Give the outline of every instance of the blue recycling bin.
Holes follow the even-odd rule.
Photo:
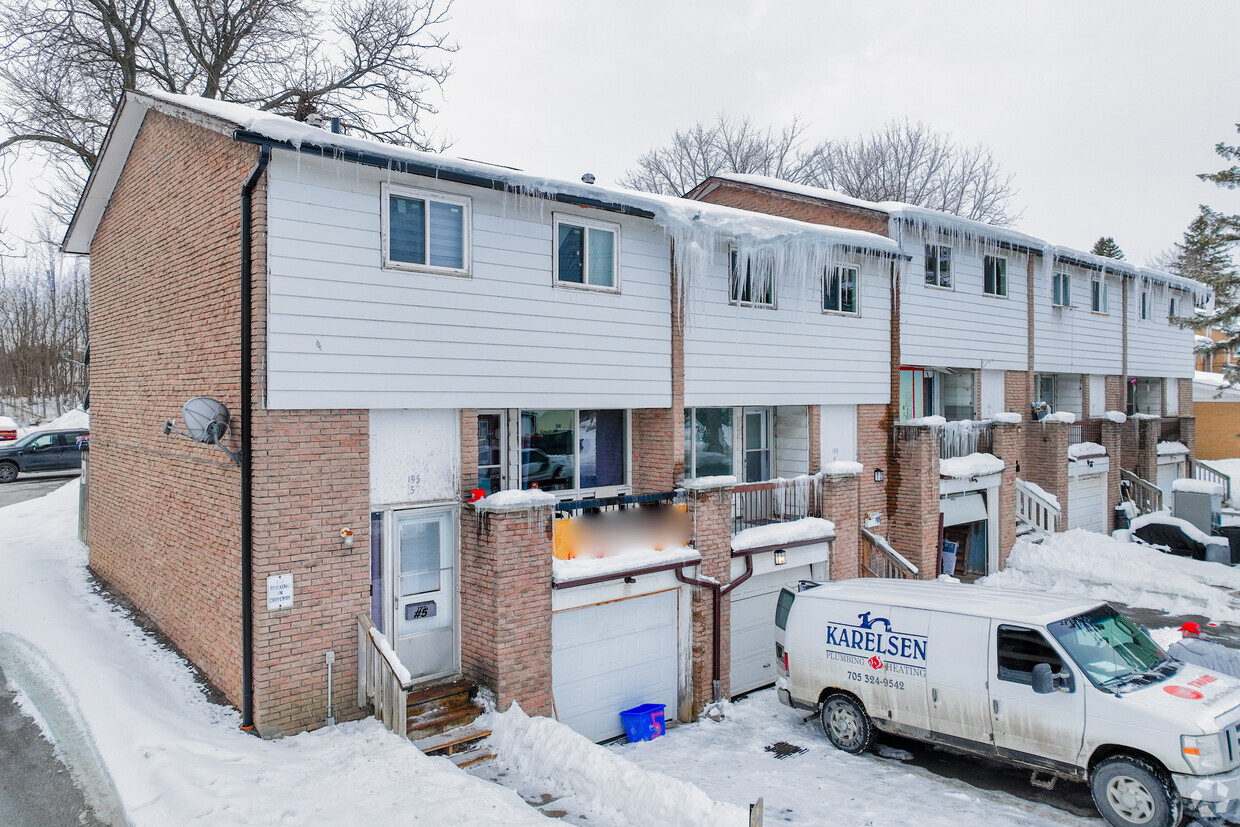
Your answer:
[[[665,704],[644,704],[639,706],[620,712],[621,721],[629,742],[648,741],[663,735],[665,728]]]

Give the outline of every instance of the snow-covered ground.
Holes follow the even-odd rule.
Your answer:
[[[1230,459],[1213,460],[1209,460],[1208,464],[1212,467],[1229,476],[1230,480],[1230,489],[1232,492],[1232,501],[1233,505],[1240,506],[1240,458],[1228,458]]]

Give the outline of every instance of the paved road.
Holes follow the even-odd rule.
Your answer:
[[[15,693],[8,689],[4,674],[0,671],[0,754],[3,758],[3,769],[0,773],[0,822],[9,827],[57,827],[61,825],[102,825],[74,782],[68,770],[33,719],[25,715],[15,702]]]
[[[0,485],[0,507],[22,502],[44,496],[62,485],[78,476],[78,472],[49,472],[38,474],[21,474],[16,482]]]

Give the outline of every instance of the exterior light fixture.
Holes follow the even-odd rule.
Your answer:
[[[873,477],[875,482],[883,482],[885,478],[884,470],[880,468],[875,468],[873,473]]]
[[[774,565],[779,566],[785,565],[786,561],[786,551],[782,549],[774,550]]]

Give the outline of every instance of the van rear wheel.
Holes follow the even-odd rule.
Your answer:
[[[1118,755],[1101,761],[1090,774],[1090,784],[1094,803],[1105,820],[1116,827],[1132,827],[1137,824],[1146,827],[1177,827],[1184,818],[1184,802],[1174,790],[1169,779],[1158,769],[1140,758]]]
[[[851,754],[859,754],[869,750],[873,743],[874,731],[869,717],[860,703],[853,697],[840,693],[829,695],[821,708],[821,723],[826,736],[836,748]]]

